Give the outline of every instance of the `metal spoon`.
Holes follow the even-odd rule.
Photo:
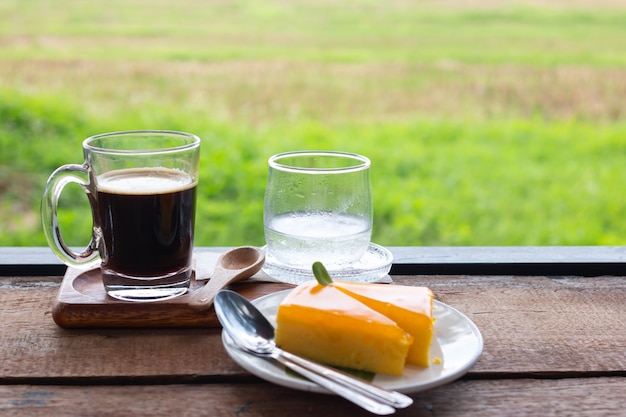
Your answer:
[[[222,289],[231,283],[249,278],[260,270],[263,265],[265,258],[264,250],[251,246],[241,246],[227,251],[220,256],[217,261],[214,272],[207,284],[192,295],[188,305],[197,310],[208,310],[213,304],[214,298],[218,291]]]
[[[343,397],[369,411],[376,414],[383,415],[395,413],[395,408],[405,408],[412,404],[413,400],[405,395],[394,391],[390,391],[347,374],[289,353],[277,347],[274,340],[274,329],[272,325],[255,306],[234,291],[222,290],[217,295],[215,299],[215,308],[217,316],[224,329],[238,347],[250,353],[275,360],[323,387]]]

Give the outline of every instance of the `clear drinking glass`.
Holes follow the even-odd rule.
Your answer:
[[[310,270],[314,261],[322,261],[329,271],[347,267],[361,258],[370,244],[373,218],[373,205],[369,171],[371,162],[367,157],[351,153],[327,151],[297,151],[278,154],[269,158],[269,170],[264,203],[264,227],[269,268],[272,262],[280,263],[287,268]]]
[[[123,300],[138,301],[162,300],[184,294],[188,289],[192,272],[192,260],[200,138],[188,133],[168,131],[127,131],[110,133],[90,137],[83,142],[84,163],[64,165],[52,173],[44,190],[41,213],[44,232],[50,248],[68,266],[81,269],[88,269],[100,266],[104,288],[110,296]],[[90,201],[93,218],[93,229],[90,244],[80,253],[75,252],[64,243],[60,233],[57,218],[57,204],[63,189],[69,183],[77,183],[83,188]]]

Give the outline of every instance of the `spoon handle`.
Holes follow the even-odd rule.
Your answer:
[[[213,301],[217,293],[231,282],[232,278],[224,275],[215,275],[201,288],[191,295],[189,303],[190,307],[200,311],[209,309],[213,305]]]
[[[397,408],[405,408],[409,406],[413,403],[413,399],[401,393],[395,391],[391,391],[371,383],[362,380],[351,375],[317,363],[277,348],[278,354],[287,360],[296,364],[337,383],[355,390],[363,394]]]
[[[379,415],[389,415],[395,413],[395,408],[388,404],[372,397],[364,394],[359,391],[330,379],[288,359],[280,353],[283,351],[277,351],[271,356],[286,367],[332,392],[340,396],[370,412]]]

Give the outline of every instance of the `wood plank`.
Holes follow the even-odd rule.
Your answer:
[[[0,413],[4,416],[90,415],[107,416],[132,415],[137,417],[182,415],[191,416],[211,415],[215,417],[239,415],[253,416],[328,416],[372,416],[342,399],[334,396],[296,391],[266,383],[130,386],[0,386]],[[524,416],[552,415],[611,416],[623,415],[626,398],[626,378],[614,377],[610,378],[594,378],[547,380],[520,379],[510,380],[463,380],[425,392],[412,395],[416,403],[406,409],[398,411],[397,416],[472,416],[483,417],[509,415]]]
[[[422,275],[426,274],[465,275],[525,275],[529,276],[546,275],[567,275],[586,276],[623,275],[626,270],[626,247],[622,246],[516,246],[472,247],[390,247],[394,257],[391,275]]]
[[[527,277],[403,276],[394,278],[397,284],[430,286],[438,299],[460,310],[476,323],[483,334],[485,345],[482,357],[471,371],[470,376],[509,375],[513,376],[536,375],[548,376],[623,375],[626,368],[626,342],[624,301],[626,297],[626,277],[563,277],[557,278]],[[64,383],[73,378],[125,382],[158,378],[169,382],[197,380],[212,380],[217,376],[248,377],[246,373],[228,357],[221,343],[220,332],[214,329],[108,329],[66,330],[56,326],[52,319],[52,308],[60,283],[61,277],[1,277],[0,282],[0,304],[2,308],[0,331],[0,382],[26,383],[30,380]]]
[[[106,380],[113,377],[129,377],[137,378],[174,375],[182,380],[192,379],[199,375],[220,375],[243,374],[242,370],[228,358],[222,346],[219,329],[142,329],[108,330],[104,329],[68,330],[57,327],[52,318],[52,309],[60,282],[60,277],[40,279],[36,278],[0,278],[0,304],[2,308],[2,322],[0,329],[0,380],[18,381],[22,379],[93,378]]]
[[[393,278],[396,284],[430,286],[437,299],[463,312],[477,325],[483,335],[485,348],[483,353],[473,372],[488,373],[502,373],[517,372],[550,375],[621,371],[626,370],[626,277],[528,277],[510,276],[506,277],[486,276],[405,276]]]
[[[433,274],[500,275],[574,275],[583,276],[622,275],[626,269],[626,246],[533,246],[511,247],[402,247],[388,246],[394,257],[391,275]],[[0,247],[0,276],[61,275],[65,273],[65,268],[48,247]],[[224,252],[226,247],[197,247],[197,251]]]

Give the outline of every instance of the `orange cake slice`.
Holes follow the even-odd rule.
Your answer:
[[[286,351],[332,365],[392,375],[402,375],[408,351],[413,339],[411,335],[396,324],[393,320],[374,310],[331,285],[323,286],[312,280],[296,287],[280,304],[277,315],[276,344]]]
[[[429,366],[430,362],[429,352],[433,336],[433,293],[428,287],[417,287],[382,284],[369,284],[335,281],[331,285],[394,321],[400,327],[413,336],[413,342],[407,355],[407,363],[425,367]]]

